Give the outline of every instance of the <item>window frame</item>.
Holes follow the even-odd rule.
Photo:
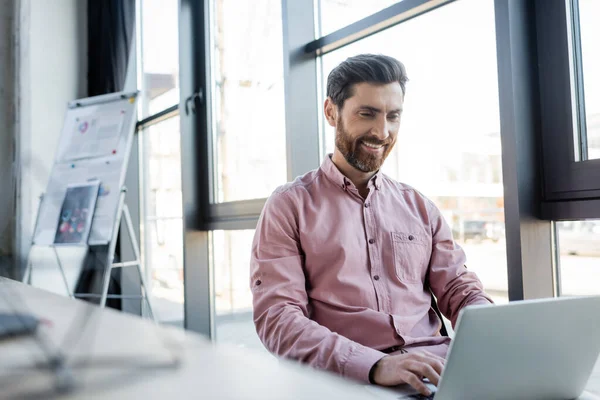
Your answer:
[[[544,181],[543,190],[542,218],[549,220],[559,220],[600,217],[600,182],[597,178],[600,174],[600,159],[578,161],[578,152],[584,159],[587,152],[585,137],[586,132],[585,109],[583,94],[583,78],[581,64],[581,53],[577,12],[570,18],[571,8],[577,8],[577,0],[536,0],[537,46],[541,113]]]

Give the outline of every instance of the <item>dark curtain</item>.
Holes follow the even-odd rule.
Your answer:
[[[134,39],[135,21],[135,0],[88,0],[88,97],[122,91],[124,87],[130,51]],[[76,286],[75,293],[100,293],[108,248],[108,246],[90,246],[81,275]],[[108,294],[121,294],[121,269],[117,268],[112,271]],[[122,303],[120,299],[108,299],[106,305],[111,308],[122,309]],[[115,262],[119,262],[118,245],[115,256]],[[98,299],[89,300],[98,303]]]
[[[135,0],[88,0],[88,97],[122,91],[124,86],[130,49],[134,39],[135,17]]]

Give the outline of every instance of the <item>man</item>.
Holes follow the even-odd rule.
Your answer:
[[[321,167],[275,190],[266,203],[255,233],[251,261],[251,287],[253,294],[254,319],[258,335],[271,352],[355,379],[387,386],[408,383],[426,396],[430,392],[421,380],[424,376],[437,386],[450,340],[440,334],[441,323],[432,307],[431,292],[436,296],[441,312],[455,324],[460,310],[467,305],[491,303],[476,275],[465,268],[465,253],[452,239],[451,230],[434,204],[410,186],[396,182],[378,171],[396,143],[399,131],[407,79],[404,67],[398,60],[382,55],[358,55],[343,62],[329,74],[324,112],[326,120],[335,130],[335,152],[324,159]]]

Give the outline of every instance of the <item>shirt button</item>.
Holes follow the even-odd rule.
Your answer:
[[[367,208],[371,205],[369,203],[365,203],[364,206],[366,208]]]
[[[377,281],[378,281],[380,277],[378,276],[380,275],[376,275],[372,278]]]
[[[262,283],[261,280],[257,280],[255,283],[256,286],[262,285],[260,284]]]
[[[408,239],[411,241],[414,240],[414,236],[413,235],[409,235]]]
[[[369,243],[372,244],[376,243],[375,242],[375,240],[373,239],[369,239]]]

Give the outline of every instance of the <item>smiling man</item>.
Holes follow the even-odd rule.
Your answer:
[[[414,188],[391,179],[380,172],[380,168],[398,140],[407,79],[404,65],[389,56],[364,54],[349,58],[339,65],[329,74],[324,112],[326,120],[335,130],[335,152],[327,156],[320,167],[275,190],[265,205],[255,233],[251,259],[251,286],[253,294],[254,320],[259,337],[270,352],[355,379],[387,386],[408,383],[424,394],[429,394],[423,376],[436,385],[442,370],[450,339],[440,334],[441,322],[432,307],[431,293],[436,295],[441,312],[455,324],[460,310],[467,305],[491,303],[476,275],[465,268],[465,252],[453,241],[451,230],[434,204]]]

